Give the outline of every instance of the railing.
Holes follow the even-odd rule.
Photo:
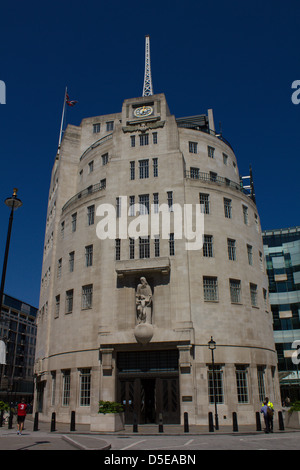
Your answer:
[[[233,148],[229,142],[219,133],[213,130],[203,126],[200,126],[198,122],[186,121],[186,123],[183,119],[182,122],[179,118],[179,120],[176,120],[177,124],[177,126],[183,128],[187,128],[199,131],[204,133],[209,134],[214,136],[223,142],[230,147],[233,152]]]
[[[190,179],[196,180],[200,180],[204,182],[214,183],[216,184],[225,186],[240,191],[248,196],[252,196],[251,195],[250,191],[244,188],[242,182],[238,183],[228,179],[228,178],[218,176],[218,175],[207,173],[201,172],[185,171],[185,178]]]
[[[94,193],[104,189],[106,188],[106,184],[102,182],[100,182],[85,189],[81,191],[74,196],[66,202],[66,203],[62,208],[62,212],[63,212],[74,202],[86,196]]]
[[[109,134],[103,137],[97,141],[92,144],[89,148],[85,150],[85,152],[81,155],[80,160],[80,161],[93,149],[97,147],[103,143],[111,139],[112,139],[112,133]]]

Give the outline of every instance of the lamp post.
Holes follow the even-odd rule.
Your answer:
[[[216,348],[216,342],[214,341],[212,336],[211,335],[211,339],[208,343],[208,346],[211,351],[212,359],[212,363],[213,383],[213,394],[214,398],[215,416],[215,429],[218,430],[219,428],[218,422],[217,403],[216,391],[215,374],[214,352],[214,351]]]

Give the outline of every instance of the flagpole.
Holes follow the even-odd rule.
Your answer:
[[[66,100],[67,92],[67,87],[65,88],[64,101],[62,115],[61,119],[61,123],[59,136],[58,149],[58,153],[59,153],[62,137],[63,130],[63,126],[65,113]]]

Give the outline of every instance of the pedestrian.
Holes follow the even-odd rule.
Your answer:
[[[261,409],[261,413],[263,413],[265,425],[265,432],[268,433],[270,432],[270,420],[268,412],[268,402],[265,400]]]
[[[22,431],[24,427],[24,424],[27,410],[27,406],[23,397],[21,401],[18,405],[17,408],[17,434],[20,435],[22,434]]]
[[[267,411],[269,419],[269,429],[272,434],[273,431],[273,424],[274,410],[274,406],[272,402],[270,401],[268,397],[266,397],[265,400],[267,403],[268,408]]]

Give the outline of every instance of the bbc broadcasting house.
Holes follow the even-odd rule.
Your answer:
[[[50,421],[54,411],[59,422],[69,422],[71,411],[75,411],[77,422],[89,424],[92,415],[97,414],[99,400],[117,401],[125,406],[125,424],[131,424],[135,413],[139,424],[157,423],[161,412],[165,423],[182,423],[186,411],[191,424],[207,424],[209,411],[214,412],[214,399],[218,406],[219,425],[231,424],[232,412],[237,412],[240,424],[254,423],[264,397],[269,396],[276,409],[280,408],[277,361],[268,296],[268,282],[264,261],[261,228],[251,179],[250,190],[243,188],[233,147],[215,129],[212,110],[197,116],[178,118],[171,114],[164,94],[149,94],[141,97],[124,100],[119,113],[83,119],[80,126],[68,125],[53,167],[49,195],[41,286],[35,366],[35,408],[41,420]],[[171,221],[168,235],[163,237],[160,224],[149,235],[121,237],[117,230],[114,238],[100,239],[97,232],[104,219],[101,207],[115,208],[116,219],[123,217],[121,200],[127,200],[127,224],[132,226],[144,212],[158,211],[161,204],[168,206]],[[186,238],[176,236],[173,218],[175,205],[199,204],[204,221],[203,248],[186,249]],[[212,337],[215,342],[214,359],[215,388],[213,382],[212,352],[207,345]]]

